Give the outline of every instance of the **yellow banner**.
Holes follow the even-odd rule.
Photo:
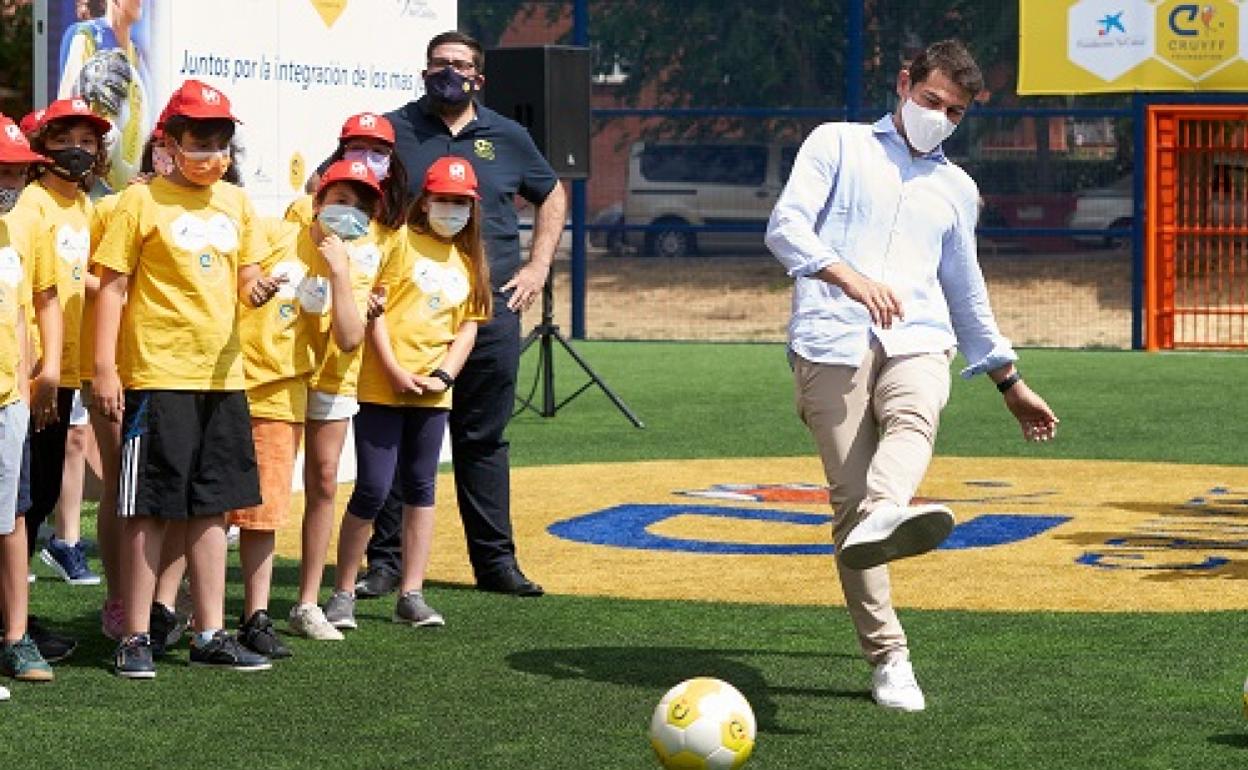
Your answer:
[[[1248,0],[1020,0],[1020,53],[1018,91],[1022,95],[1095,93],[1133,91],[1248,91]]]

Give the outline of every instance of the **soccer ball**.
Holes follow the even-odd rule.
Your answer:
[[[742,694],[730,684],[714,678],[694,678],[680,683],[666,693],[655,708],[650,725],[651,744],[662,766],[668,770],[734,770],[741,767],[750,756],[755,743],[756,723],[752,709]]]

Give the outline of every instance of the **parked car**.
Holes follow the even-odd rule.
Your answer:
[[[792,167],[798,146],[770,143],[666,142],[635,142],[630,151],[627,192],[622,219],[628,227],[649,226],[649,231],[629,230],[623,233],[624,242],[650,256],[681,257],[724,249],[753,247],[762,252],[762,238],[767,220]]]
[[[1134,176],[1128,174],[1107,186],[1084,190],[1076,197],[1075,206],[1068,222],[1069,228],[1080,230],[1109,230],[1129,228],[1133,225],[1134,202],[1133,195]],[[1072,236],[1076,242],[1087,245],[1115,246],[1123,239],[1108,235],[1103,236],[1083,234]]]

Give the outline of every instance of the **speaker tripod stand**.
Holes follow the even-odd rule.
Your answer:
[[[519,407],[514,414],[518,414],[526,409],[534,411],[543,417],[554,417],[559,410],[594,385],[598,386],[626,418],[637,428],[645,428],[642,422],[571,345],[553,321],[553,275],[544,284],[542,295],[541,322],[525,337],[520,352],[521,356],[534,344],[538,344],[537,379],[527,398],[516,397]],[[590,379],[566,398],[556,404],[554,366],[554,345],[556,341]],[[541,407],[537,407],[533,402],[539,386],[541,390]]]

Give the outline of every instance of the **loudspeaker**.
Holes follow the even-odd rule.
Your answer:
[[[537,146],[560,177],[575,179],[587,179],[590,166],[590,108],[591,62],[589,48],[547,45],[538,47],[495,48],[486,51],[484,98],[486,106],[518,122],[529,130]]]

